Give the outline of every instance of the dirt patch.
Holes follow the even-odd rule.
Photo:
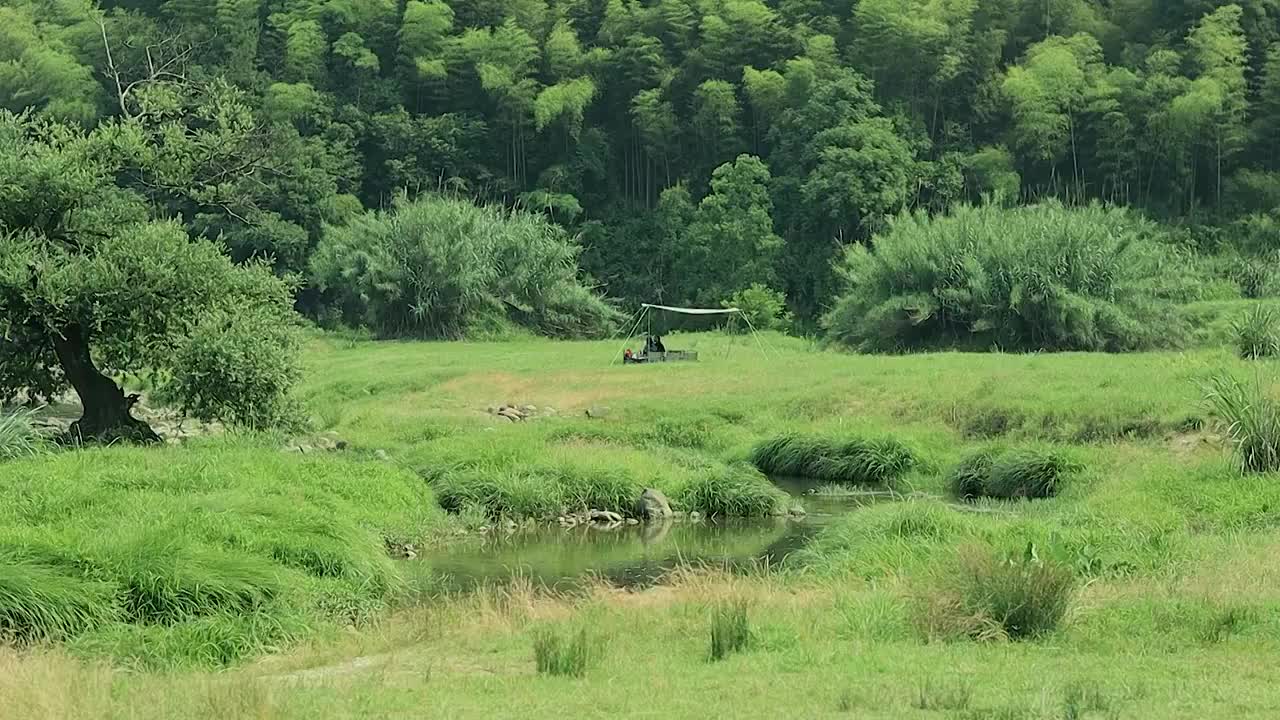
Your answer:
[[[1166,443],[1170,452],[1180,458],[1187,458],[1208,452],[1219,452],[1222,448],[1222,438],[1218,435],[1201,431],[1178,433],[1171,436]]]

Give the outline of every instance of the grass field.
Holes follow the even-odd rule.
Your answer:
[[[161,451],[110,449],[41,457],[1,464],[8,502],[0,511],[0,562],[27,569],[0,576],[0,631],[39,626],[49,629],[0,653],[0,717],[386,717],[589,716],[1130,718],[1274,717],[1280,709],[1280,579],[1273,558],[1280,545],[1280,476],[1240,474],[1204,401],[1206,384],[1219,372],[1270,382],[1277,365],[1239,360],[1231,348],[1128,355],[927,354],[899,357],[840,355],[771,335],[765,351],[715,334],[667,338],[703,353],[700,364],[609,367],[610,343],[372,343],[325,335],[308,345],[305,393],[319,431],[343,440],[345,452],[285,453],[269,439],[215,438]],[[815,467],[862,482],[867,448],[906,447],[915,461],[894,469],[891,483],[905,499],[860,509],[835,522],[784,567],[744,574],[682,571],[657,588],[631,593],[602,587],[563,597],[515,584],[457,597],[437,595],[431,575],[387,560],[386,544],[444,542],[461,526],[546,517],[582,508],[626,509],[646,486],[663,490],[678,509],[753,516],[783,512],[791,502],[751,465],[761,446],[780,437],[829,439]],[[1052,472],[1052,498],[954,502],[954,467],[985,449],[1002,459],[987,473]],[[746,607],[744,646],[710,661],[713,618]],[[536,418],[515,424],[486,411],[502,404],[537,406]],[[537,673],[534,644],[559,657],[567,675]]]

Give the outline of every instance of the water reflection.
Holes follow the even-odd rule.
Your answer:
[[[556,526],[542,526],[507,534],[499,533],[472,544],[444,548],[419,559],[445,578],[451,589],[463,590],[485,583],[503,582],[517,576],[527,577],[536,584],[559,590],[571,589],[587,577],[598,577],[620,587],[645,587],[653,584],[666,572],[681,565],[711,564],[732,569],[758,563],[785,565],[789,556],[808,542],[830,520],[882,497],[815,494],[814,483],[799,480],[775,479],[778,485],[796,497],[809,514],[802,518],[774,518],[759,520],[716,520],[628,526],[604,530],[581,526],[567,529]]]

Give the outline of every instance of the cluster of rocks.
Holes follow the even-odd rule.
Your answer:
[[[193,438],[225,433],[225,428],[221,423],[201,421],[185,417],[180,413],[170,409],[150,405],[145,394],[135,394],[128,396],[131,403],[129,410],[134,417],[147,423],[157,435],[170,445],[179,444]],[[82,413],[79,401],[73,393],[67,393],[51,400],[49,404],[38,408],[32,419],[32,425],[39,432],[52,438],[61,438],[70,436],[73,425]]]
[[[686,515],[674,512],[668,500],[661,491],[654,489],[646,489],[637,500],[627,516],[612,511],[593,509],[575,513],[564,513],[556,519],[562,527],[569,528],[587,526],[597,529],[613,529],[626,525],[635,525],[641,522],[655,522],[659,523],[686,517],[695,521],[702,518],[696,511]]]
[[[488,414],[513,422],[520,422],[538,417],[556,415],[556,409],[549,407],[541,407],[528,404],[524,405],[504,404],[499,406],[490,406],[487,410]]]

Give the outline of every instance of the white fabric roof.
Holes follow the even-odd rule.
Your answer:
[[[644,303],[641,307],[652,309],[662,310],[679,314],[692,315],[726,315],[742,312],[737,308],[711,309],[683,308],[658,305]]]

